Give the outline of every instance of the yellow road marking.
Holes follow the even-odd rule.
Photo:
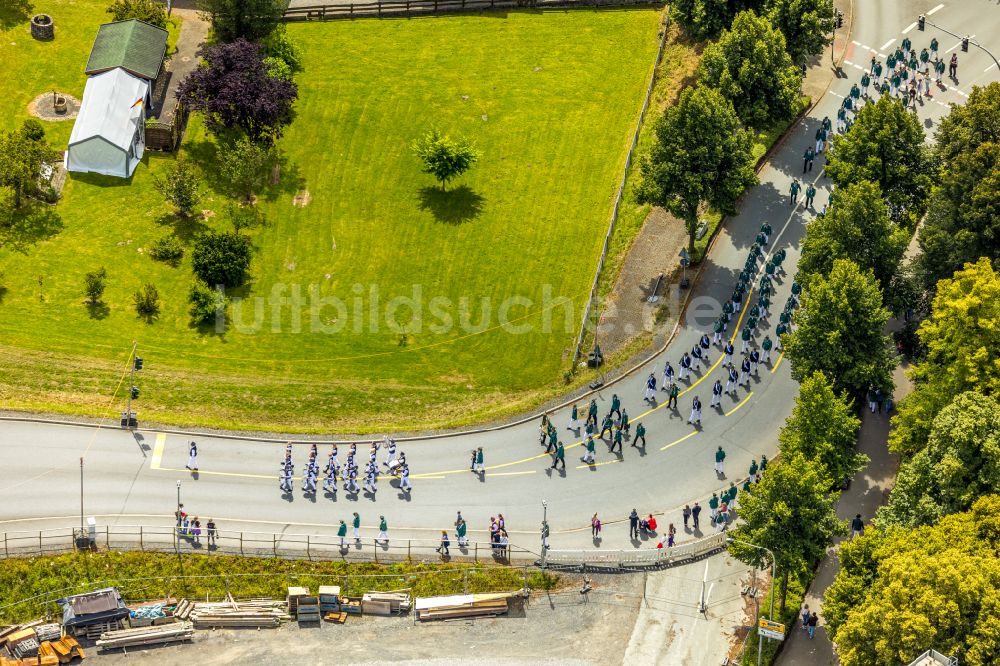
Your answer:
[[[686,435],[660,448],[661,452],[662,451],[667,449],[688,439],[698,434],[699,431],[695,430]]]
[[[771,370],[771,373],[774,374],[781,363],[782,359],[783,361],[784,352],[782,351],[774,366]]]
[[[745,398],[732,409],[728,412],[725,413],[725,417],[730,415],[742,407],[752,397],[753,393],[752,390]]]
[[[166,433],[157,433],[153,451],[150,463],[150,469],[160,469],[163,454],[165,446],[166,437]]]
[[[622,462],[622,459],[615,459],[613,460],[605,461],[605,462],[581,465],[576,467],[576,469],[588,469],[592,467],[596,467]]]

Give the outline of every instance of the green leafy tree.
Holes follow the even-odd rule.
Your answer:
[[[266,225],[266,219],[263,213],[259,207],[252,205],[247,205],[241,206],[231,203],[227,204],[227,215],[233,227],[234,231],[238,233],[245,229],[251,229],[260,227]]]
[[[197,238],[192,253],[192,267],[196,276],[207,285],[216,286],[234,287],[242,285],[246,279],[252,257],[252,246],[249,238],[236,232],[209,232]]]
[[[58,154],[49,147],[43,139],[32,138],[36,134],[29,129],[25,131],[16,130],[0,136],[0,185],[10,186],[14,193],[14,208],[21,208],[24,194],[36,188],[43,162],[56,162]]]
[[[920,121],[916,115],[906,110],[899,101],[889,96],[881,96],[877,102],[862,106],[851,129],[846,134],[834,136],[825,171],[839,189],[865,180],[877,183],[886,199],[891,217],[912,227],[925,205],[932,186],[932,166],[928,149],[924,146],[924,132]]]
[[[811,56],[820,54],[831,42],[834,25],[834,6],[832,0],[771,0],[768,4],[768,15],[773,25],[781,31],[786,40],[787,51],[795,62],[803,63]]]
[[[985,494],[995,492],[1000,485],[1000,405],[995,398],[974,392],[961,394],[939,413],[934,420],[927,446],[902,465],[887,505],[878,512],[879,520],[908,527],[931,524],[948,514],[968,510],[976,499]]]
[[[932,291],[938,280],[951,276],[967,262],[973,262],[984,256],[996,262],[1000,257],[1000,143],[987,142],[977,146],[969,152],[959,153],[947,162],[940,174],[940,184],[932,194],[924,224],[920,228],[918,238],[922,251],[918,258],[919,268],[925,287]]]
[[[223,42],[232,42],[240,38],[256,42],[266,39],[277,27],[288,4],[287,0],[198,0],[199,8],[209,16],[213,31],[217,39]]]
[[[751,148],[753,139],[751,133],[742,127],[731,103],[713,88],[699,86],[683,90],[677,105],[669,108],[654,124],[655,140],[648,155],[641,163],[642,180],[636,192],[639,202],[661,206],[683,221],[689,234],[689,250],[693,253],[699,210],[704,203],[728,214],[735,212],[735,203],[744,190],[757,182]]]
[[[178,158],[169,173],[164,177],[154,176],[153,180],[154,186],[174,208],[177,215],[184,218],[189,218],[194,212],[202,196],[198,174],[189,166],[186,160]]]
[[[230,186],[231,192],[247,201],[251,201],[255,193],[260,191],[266,184],[271,170],[278,160],[276,149],[271,144],[254,142],[245,136],[224,146],[219,155],[218,165],[220,173]]]
[[[974,86],[968,98],[960,105],[953,105],[950,112],[940,123],[935,137],[937,158],[946,165],[962,154],[972,153],[981,145],[987,143],[1000,144],[1000,82],[994,82],[984,87]]]
[[[279,24],[263,42],[264,51],[267,56],[284,62],[288,70],[293,74],[303,71],[302,50],[289,36],[285,24]]]
[[[199,280],[192,284],[188,294],[189,313],[193,322],[199,325],[218,323],[219,317],[224,314],[226,303],[225,296],[221,290],[213,290]]]
[[[672,18],[680,24],[688,35],[697,40],[713,39],[731,24],[735,15],[743,9],[759,9],[765,4],[765,0],[675,0],[669,4]]]
[[[909,242],[909,233],[892,222],[877,184],[867,181],[850,184],[837,192],[825,215],[819,217],[808,225],[802,245],[802,252],[798,267],[801,280],[807,287],[812,276],[829,274],[835,259],[851,259],[863,270],[872,270],[884,292],[888,290],[893,278],[898,272],[901,260]]]
[[[114,21],[122,21],[132,19],[137,19],[165,30],[167,23],[167,15],[165,5],[157,0],[116,0],[107,8],[106,13],[112,14]]]
[[[793,376],[800,381],[818,371],[830,378],[836,392],[846,391],[853,398],[861,398],[871,385],[887,391],[893,386],[891,374],[897,362],[890,349],[888,337],[883,334],[890,313],[882,306],[882,292],[870,271],[862,272],[852,260],[839,259],[835,260],[828,276],[811,278],[809,289],[803,291],[802,306],[795,318],[796,328],[785,340],[785,355],[791,360]]]
[[[151,283],[145,283],[133,296],[133,301],[137,314],[148,321],[156,317],[160,311],[159,294],[157,288]]]
[[[846,533],[846,525],[837,518],[833,500],[824,483],[824,472],[817,463],[796,454],[783,457],[779,464],[772,465],[752,491],[740,496],[740,517],[742,522],[732,533],[733,537],[772,550],[776,560],[777,576],[781,582],[780,611],[784,613],[789,578],[791,574],[800,575],[809,570],[825,553],[834,536]],[[767,563],[767,555],[760,550],[732,542],[729,547],[730,553],[739,560],[760,567]]]
[[[718,41],[705,47],[699,70],[699,79],[702,84],[718,89],[731,102],[738,116],[746,125],[760,129],[776,121],[790,118],[799,92],[801,78],[786,49],[784,36],[764,17],[747,10],[736,15],[729,30],[724,31]]]
[[[895,666],[909,663],[931,645],[941,653],[958,656],[964,666],[989,666],[1000,662],[1000,643],[996,638],[996,628],[1000,622],[1000,560],[997,548],[1000,497],[992,495],[978,499],[971,512],[945,516],[937,525],[910,530],[893,529],[884,534],[874,531],[840,547],[841,568],[823,600],[827,631],[835,643],[842,666]]]
[[[864,467],[869,461],[868,457],[856,451],[856,439],[861,420],[855,416],[851,400],[845,395],[835,395],[832,385],[822,372],[818,371],[802,380],[792,413],[785,422],[779,434],[780,449],[783,456],[797,454],[819,465],[819,472],[825,488],[831,488],[845,480]]]
[[[987,258],[981,258],[976,264],[968,264],[952,278],[940,281],[928,316],[917,331],[926,353],[925,359],[910,371],[916,385],[914,391],[900,402],[889,441],[891,450],[903,454],[914,454],[926,445],[934,418],[957,394],[970,390],[992,395],[1000,389],[1000,326],[1000,278]]]
[[[95,306],[101,303],[106,286],[107,272],[103,266],[97,270],[85,274],[84,292],[90,305]]]
[[[455,140],[436,129],[432,129],[412,144],[413,153],[423,162],[423,171],[434,176],[441,185],[443,191],[446,187],[447,183],[464,173],[476,163],[480,155],[474,146],[462,136]]]
[[[149,255],[155,260],[160,261],[176,266],[180,261],[184,253],[183,245],[176,235],[172,234],[167,234],[154,242],[149,251]]]

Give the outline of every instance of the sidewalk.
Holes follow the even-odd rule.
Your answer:
[[[837,517],[849,521],[859,512],[866,523],[870,521],[877,507],[885,502],[894,483],[899,464],[898,457],[888,451],[889,418],[884,414],[872,413],[862,404],[863,413],[858,450],[872,458],[870,464],[855,475],[848,490],[843,492],[837,504]],[[832,583],[839,569],[837,546],[844,538],[840,538],[829,549],[806,593],[804,602],[821,616],[815,639],[809,640],[806,633],[798,627],[789,630],[785,646],[775,663],[779,666],[822,666],[839,663],[825,629],[822,608],[822,595]],[[900,365],[895,371],[893,377],[895,384],[894,400],[896,404],[912,390],[912,385],[905,375],[906,365]]]

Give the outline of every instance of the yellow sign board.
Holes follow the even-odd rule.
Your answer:
[[[783,640],[785,635],[785,625],[766,619],[762,618],[758,620],[758,633],[766,637],[778,640]]]

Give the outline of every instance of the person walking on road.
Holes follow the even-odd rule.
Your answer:
[[[708,504],[709,506],[711,517],[714,520],[718,514],[718,512],[720,501],[718,494],[713,492]]]
[[[851,523],[852,535],[852,539],[862,535],[864,530],[864,522],[861,516],[861,514],[857,514]]]
[[[480,474],[484,474],[485,470],[484,461],[484,456],[482,447],[477,447],[475,454],[475,469],[476,473]]]
[[[567,429],[579,433],[580,429],[580,423],[578,419],[578,407],[575,403],[572,408],[571,413],[570,420]]]
[[[650,401],[655,399],[656,391],[656,379],[653,373],[650,373],[646,381],[645,387],[644,400]]]
[[[197,459],[198,451],[196,442],[191,441],[189,445],[189,459],[187,464],[186,469],[193,471],[198,471],[198,466]]]
[[[550,420],[548,414],[544,414],[543,413],[539,430],[540,432],[540,437],[539,446],[545,445],[546,439],[548,435],[549,425]]]
[[[645,439],[646,430],[644,424],[640,422],[636,428],[635,436],[631,444],[631,446],[638,448],[637,443],[641,438],[642,441],[642,448],[645,449],[646,445],[646,437]]]
[[[384,545],[388,545],[387,526],[387,522],[384,515],[380,515],[380,520],[378,537],[376,539],[376,543],[382,542]]]
[[[808,604],[804,604],[804,605],[801,611],[802,627],[803,630],[807,630],[810,616],[811,615]]]
[[[622,454],[623,435],[623,431],[620,427],[616,428],[609,451],[609,452],[614,453],[616,448],[617,448],[620,455]]]
[[[738,383],[738,374],[736,368],[730,365],[725,392],[730,395],[736,395]]]
[[[683,522],[685,531],[688,531],[689,522],[692,513],[691,509],[689,505],[685,505],[685,506],[682,512]]]
[[[608,414],[616,414],[619,420],[621,417],[621,405],[620,400],[617,394],[613,394],[611,401],[611,407]]]
[[[812,639],[814,638],[815,631],[818,624],[818,616],[816,612],[812,612],[809,618],[808,623],[808,630],[809,638]]]
[[[361,521],[358,512],[353,512],[353,520],[352,524],[353,528],[353,536],[356,542],[360,542],[360,529]]]
[[[717,379],[714,384],[712,388],[712,397],[710,405],[712,407],[717,407],[721,408],[721,397],[723,390],[723,388],[720,380]]]
[[[790,199],[789,203],[794,206],[797,202],[797,197],[801,189],[801,186],[798,179],[794,179],[790,186]]]
[[[692,402],[691,413],[687,424],[693,424],[700,426],[702,404],[698,396],[695,396]]]
[[[588,437],[584,443],[586,451],[584,455],[579,459],[586,464],[593,464],[595,461],[595,445],[593,437]]]
[[[442,530],[441,534],[440,543],[439,547],[434,550],[439,553],[446,557],[449,556],[449,550],[450,542],[447,530]]]
[[[613,431],[614,422],[610,413],[605,416],[599,436],[600,439],[605,439],[605,433],[611,435]]]
[[[598,424],[598,407],[596,399],[592,399],[588,408],[588,413],[586,421],[587,424],[592,424],[596,428]]]
[[[764,363],[770,363],[771,359],[771,351],[773,347],[773,343],[769,335],[765,335],[765,336],[761,343],[761,348],[763,352],[762,359]]]
[[[957,79],[958,61],[958,55],[953,53],[949,65],[949,77],[954,80]]]
[[[459,517],[459,518],[456,524],[456,536],[458,544],[460,548],[466,546],[467,542],[467,524],[464,518]]]
[[[669,391],[668,396],[667,408],[676,410],[678,405],[677,400],[679,393],[679,389],[676,384],[672,384]]]
[[[592,517],[591,523],[592,531],[592,538],[596,540],[600,539],[600,534],[602,526],[599,518],[596,512]]]
[[[813,184],[809,184],[805,192],[805,207],[811,209],[813,208],[813,204],[816,193],[816,189]]]
[[[629,516],[630,538],[634,540],[638,540],[639,536],[639,517],[637,512],[634,507]]]
[[[813,162],[815,157],[815,153],[812,147],[807,147],[804,153],[803,173],[811,172],[813,166]]]
[[[556,469],[558,465],[562,464],[562,469],[565,473],[565,451],[563,443],[559,442],[553,456],[553,462],[550,469]]]
[[[719,445],[715,454],[715,471],[719,477],[724,477],[724,462],[726,454],[721,445]]]
[[[345,520],[340,520],[340,525],[339,525],[337,534],[339,538],[340,542],[340,548],[344,549],[346,545],[347,526]]]

